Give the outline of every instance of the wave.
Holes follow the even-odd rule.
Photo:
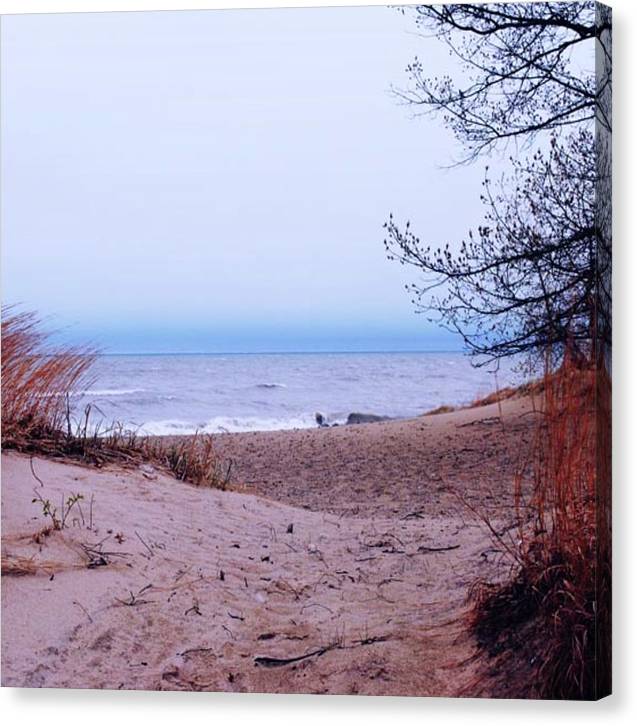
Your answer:
[[[196,423],[177,419],[155,420],[149,421],[138,427],[139,433],[153,436],[174,435],[191,435],[197,433],[211,434],[268,431],[303,429],[311,429],[319,427],[318,414],[314,413],[285,418],[246,416],[217,416],[205,422]],[[390,420],[390,417],[371,414],[350,413],[346,414],[322,415],[322,427],[330,427]]]
[[[73,393],[74,396],[97,396],[101,397],[118,396],[130,395],[132,394],[145,392],[146,389],[141,389],[90,389],[79,391]]]
[[[317,424],[314,413],[291,418],[269,418],[246,416],[247,417],[218,416],[200,424],[175,419],[148,421],[140,427],[139,432],[148,435],[189,435],[197,433],[212,433],[210,434],[301,429],[316,428]]]
[[[131,395],[129,394],[144,392],[145,389],[88,389],[84,390],[71,391],[69,396],[77,398],[80,397],[97,396],[101,397],[108,396]],[[36,393],[35,396],[39,398],[66,397],[68,395],[64,392],[46,392],[44,393]]]

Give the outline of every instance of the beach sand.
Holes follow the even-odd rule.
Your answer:
[[[487,531],[457,494],[507,528],[514,521],[513,476],[526,465],[535,419],[529,399],[515,399],[494,405],[414,419],[325,429],[219,435],[217,439],[219,454],[234,461],[231,492],[197,488],[145,467],[97,469],[10,453],[2,455],[2,541],[3,573],[22,568],[30,574],[4,574],[2,592],[2,685],[11,686],[411,695],[457,695],[476,673],[473,643],[463,620],[468,589],[477,577],[499,577],[507,570]],[[60,508],[61,498],[78,493],[84,497],[71,511],[65,530],[46,533],[41,503],[33,503],[34,490]]]

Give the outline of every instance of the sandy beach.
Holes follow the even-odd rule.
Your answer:
[[[2,546],[3,568],[3,576],[2,684],[6,686],[414,695],[455,695],[463,692],[475,672],[474,646],[463,621],[468,589],[478,576],[496,577],[507,569],[485,529],[458,498],[458,494],[505,528],[514,521],[512,477],[526,465],[535,418],[530,399],[512,399],[498,404],[415,419],[321,429],[218,435],[219,456],[234,462],[230,491],[197,488],[148,467],[99,469],[13,453],[2,454]],[[33,491],[55,506],[70,495],[81,494],[62,531],[46,531],[47,521]]]

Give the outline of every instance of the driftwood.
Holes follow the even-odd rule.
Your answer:
[[[353,645],[347,646],[337,642],[327,645],[306,653],[302,655],[288,658],[280,658],[268,656],[258,656],[254,658],[254,665],[272,668],[275,667],[281,667],[299,662],[314,657],[319,657],[332,650],[339,649],[352,649],[357,647],[370,645],[376,643],[381,643],[390,639],[389,635],[365,637],[355,641]]]
[[[461,424],[456,424],[456,428],[462,428],[475,425],[492,425],[496,424],[501,421],[500,417],[491,417],[482,419],[477,419]]]
[[[401,520],[418,519],[425,519],[422,508],[421,510],[417,510],[404,515],[400,518]]]
[[[417,551],[419,553],[431,553],[448,551],[457,549],[461,546],[458,544],[456,545],[452,545],[440,547],[434,547],[420,546]]]
[[[319,657],[329,651],[338,647],[338,643],[334,643],[309,652],[303,655],[289,658],[279,658],[267,656],[258,656],[254,658],[254,665],[266,667],[280,667],[305,660],[314,657]]]

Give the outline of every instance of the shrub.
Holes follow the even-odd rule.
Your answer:
[[[541,423],[538,427],[534,448],[533,496],[529,502],[523,502],[520,476],[515,480],[520,524],[515,550],[507,540],[506,548],[515,561],[511,578],[503,584],[477,583],[472,592],[474,605],[471,615],[471,625],[481,648],[492,657],[503,653],[515,657],[516,648],[533,662],[533,687],[537,696],[545,698],[594,699],[610,692],[611,660],[610,380],[603,366],[581,365],[568,358],[556,373],[545,376]]]

